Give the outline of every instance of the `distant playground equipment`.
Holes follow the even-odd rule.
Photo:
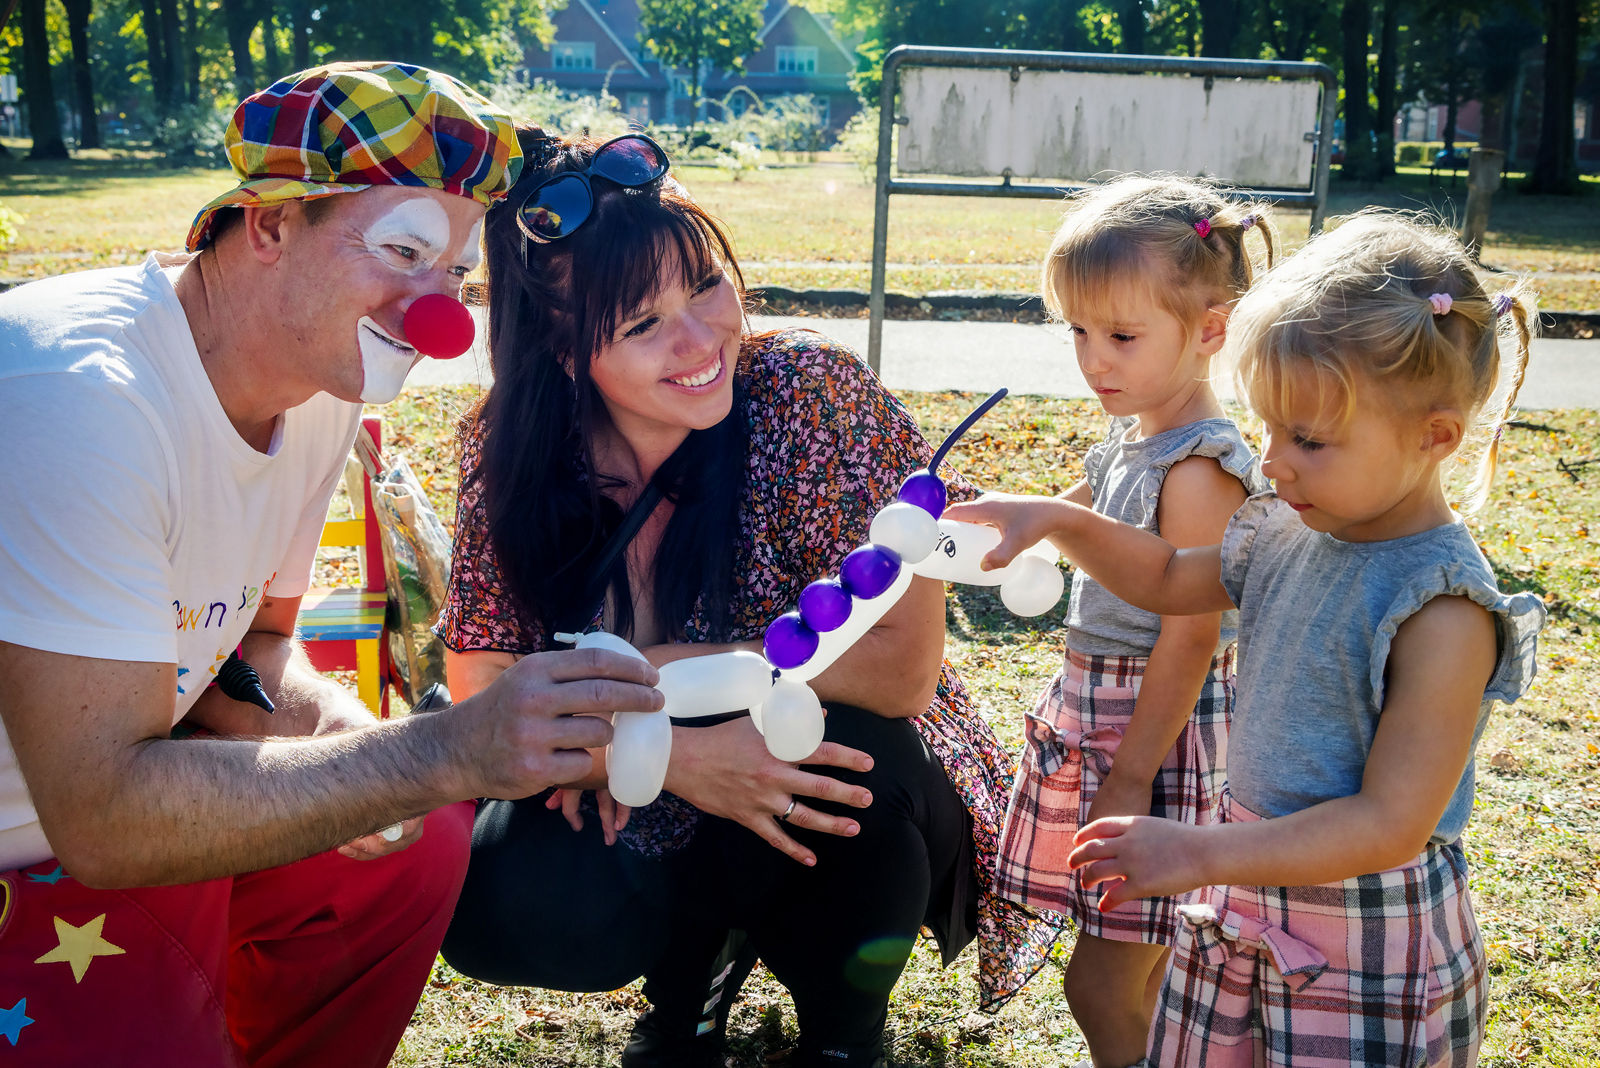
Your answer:
[[[907,46],[899,46],[885,56],[881,94],[868,352],[869,366],[880,368],[890,194],[1055,198],[1088,182],[1130,171],[1159,171],[1209,175],[1236,186],[1239,194],[1312,209],[1311,232],[1320,229],[1326,198],[1338,82],[1332,68],[1320,63]],[[950,178],[1000,178],[1000,182],[955,181]],[[890,160],[898,130],[898,161]],[[939,175],[943,178],[904,178],[909,174]]]

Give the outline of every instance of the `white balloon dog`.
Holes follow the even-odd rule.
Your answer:
[[[776,618],[766,631],[763,655],[741,650],[680,659],[661,666],[658,687],[666,701],[661,713],[614,713],[614,734],[607,751],[608,788],[617,802],[637,808],[652,802],[661,791],[671,751],[671,720],[726,714],[748,709],[770,752],[779,760],[798,763],[814,753],[824,738],[824,717],[820,699],[807,683],[830,666],[890,610],[917,575],[944,581],[1000,587],[1001,600],[1013,614],[1032,617],[1051,609],[1065,588],[1054,547],[1045,541],[1029,548],[1005,567],[985,572],[980,562],[1000,541],[995,528],[939,519],[946,502],[945,484],[934,473],[948,450],[971,425],[1007,393],[1002,388],[971,413],[942,444],[926,470],[911,475],[901,487],[897,501],[880,510],[871,523],[868,543],[849,554],[841,564],[840,578],[815,581],[800,594],[798,610]],[[642,657],[628,642],[604,631],[581,635],[558,633],[555,640]]]

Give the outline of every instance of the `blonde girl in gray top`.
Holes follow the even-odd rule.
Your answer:
[[[1070,915],[1080,930],[1063,985],[1096,1064],[1123,1066],[1143,1056],[1158,984],[1178,923],[1175,898],[1138,901],[1104,912],[1066,864],[1075,831],[1104,816],[1146,815],[1190,823],[1206,820],[1217,803],[1224,773],[1237,612],[1165,617],[1128,605],[1080,571],[1074,578],[1063,669],[1044,691],[1028,721],[1028,742],[1002,835],[995,887],[1003,897]],[[1263,237],[1270,262],[1272,232],[1257,206],[1230,200],[1212,185],[1181,178],[1128,176],[1073,197],[1043,267],[1042,289],[1052,315],[1071,326],[1078,365],[1111,418],[1108,436],[1085,457],[1085,478],[1064,497],[1187,546],[1214,542],[1246,495],[1266,488],[1250,451],[1209,384],[1211,359],[1225,340],[1232,303],[1249,288],[1254,273],[1245,240],[1253,232]]]
[[[1533,309],[1519,292],[1486,295],[1455,235],[1397,215],[1365,212],[1311,243],[1242,300],[1231,324],[1245,392],[1268,432],[1263,468],[1276,490],[1246,502],[1218,544],[1184,549],[1067,503],[991,499],[949,509],[949,518],[992,523],[1006,532],[993,565],[1044,535],[1115,593],[1156,612],[1241,610],[1240,663],[1229,772],[1218,823],[1197,827],[1140,818],[1103,819],[1081,830],[1070,863],[1108,908],[1136,898],[1201,890],[1184,915],[1150,1040],[1149,1061],[1161,1065],[1473,1065],[1483,1036],[1488,981],[1460,841],[1473,801],[1473,752],[1494,700],[1516,700],[1531,680],[1544,607],[1532,594],[1505,595],[1451,503],[1446,475],[1462,474],[1461,505],[1479,503],[1493,474],[1498,434],[1525,372]],[[1503,371],[1501,336],[1514,343]]]

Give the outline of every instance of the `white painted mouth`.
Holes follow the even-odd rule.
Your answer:
[[[705,385],[715,380],[721,373],[724,362],[720,354],[715,361],[709,365],[703,370],[693,375],[679,378],[669,378],[668,381],[677,385],[691,388]]]
[[[416,349],[389,334],[370,317],[362,317],[357,324],[364,379],[360,399],[367,403],[386,403],[395,399],[403,388],[408,372],[421,357]]]

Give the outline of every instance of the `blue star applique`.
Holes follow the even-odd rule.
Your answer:
[[[36,1021],[26,1015],[26,998],[22,998],[9,1009],[0,1010],[0,1031],[13,1047],[17,1045],[21,1030]]]
[[[28,873],[29,880],[33,882],[54,885],[64,878],[66,878],[63,868],[58,864],[54,870],[47,874]]]

